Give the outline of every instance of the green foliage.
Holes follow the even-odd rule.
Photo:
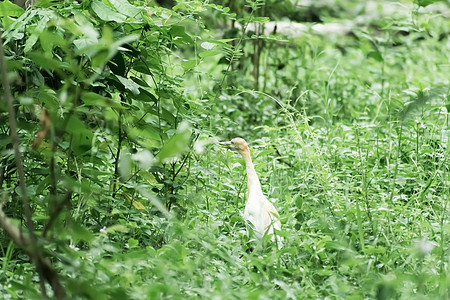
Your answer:
[[[327,299],[399,298],[444,299],[450,297],[449,259],[449,102],[448,98],[449,20],[428,9],[434,1],[415,1],[402,17],[371,17],[359,3],[317,1],[296,7],[292,1],[179,1],[170,10],[144,1],[98,0],[94,1],[37,1],[37,6],[24,10],[8,1],[0,2],[0,12],[10,81],[15,102],[26,180],[38,243],[54,267],[70,299],[196,298]],[[263,189],[281,214],[283,246],[280,250],[267,239],[253,240],[242,217],[245,201],[245,167],[241,159],[215,145],[216,141],[239,136],[248,140]],[[26,299],[42,297],[35,269],[23,250],[2,233],[0,237],[0,292],[7,299]],[[6,105],[0,101],[0,184],[4,211],[18,227],[24,223]],[[309,28],[295,37],[274,32],[264,35],[268,21],[286,17],[292,20],[351,23],[351,33],[322,35]]]

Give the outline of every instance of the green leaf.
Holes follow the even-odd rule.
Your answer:
[[[237,40],[237,38],[230,38],[228,39],[220,39],[215,41],[211,41],[211,43],[225,44],[235,40]]]
[[[172,136],[163,146],[159,153],[158,152],[157,158],[162,162],[167,162],[169,159],[174,158],[182,154],[187,150],[189,141],[191,136],[191,131],[186,123],[182,123],[177,131],[177,133]]]
[[[141,35],[137,34],[131,34],[121,38],[110,45],[109,50],[110,48],[110,52],[108,58],[109,59],[113,58],[117,53],[119,50],[123,51],[127,51],[127,49],[120,46],[130,43],[139,39]]]
[[[77,49],[77,53],[82,54],[88,54],[88,56],[91,56],[94,51],[98,47],[98,43],[99,43],[98,39],[93,37],[89,37],[85,38],[82,38],[74,40],[73,43]]]
[[[0,146],[4,147],[5,146],[11,143],[11,139],[9,135],[4,134],[0,134]]]
[[[131,136],[135,138],[139,141],[139,144],[147,148],[158,147],[160,146],[161,137],[159,128],[150,124],[146,124],[146,125],[139,128],[133,127],[128,128],[127,132]]]
[[[198,61],[196,60],[185,60],[181,62],[181,65],[185,71],[187,71],[194,68],[198,63]]]
[[[113,9],[102,2],[97,0],[94,0],[91,5],[92,9],[99,18],[104,21],[113,21],[119,23],[124,23],[127,18],[126,17],[126,16],[114,10]]]
[[[116,10],[129,17],[131,17],[136,18],[140,16],[142,10],[130,4],[128,1],[124,0],[109,0],[109,2],[113,5]]]
[[[270,20],[270,18],[268,17],[253,17],[252,16],[251,21],[257,23],[262,23],[269,22]]]
[[[115,76],[125,88],[132,92],[133,94],[138,95],[140,92],[139,88],[141,87],[136,83],[128,79],[118,75],[115,75]]]
[[[137,61],[134,65],[133,68],[135,71],[148,75],[153,75],[148,66],[149,65],[141,61]]]
[[[382,53],[381,55],[380,51],[376,50],[371,50],[368,52],[368,56],[371,57],[380,62],[384,61],[383,60]]]
[[[185,32],[185,27],[181,26],[172,26],[169,32],[172,35],[173,41],[177,44],[193,43],[193,39]]]
[[[18,17],[22,15],[25,11],[25,10],[17,5],[12,3],[8,0],[7,0],[0,2],[0,17]]]
[[[42,52],[31,52],[26,55],[32,60],[32,61],[40,67],[44,69],[53,71],[56,70],[67,68],[69,65],[66,63],[57,60],[53,58],[49,54]]]
[[[121,52],[118,52],[108,63],[108,65],[113,73],[117,75],[124,76],[126,68],[125,63],[123,56]]]
[[[71,139],[71,149],[75,155],[82,155],[91,149],[92,145],[93,134],[91,130],[87,129],[84,123],[80,120],[74,115],[70,117],[67,125],[66,130],[71,136],[70,141]]]
[[[218,50],[208,50],[206,51],[200,52],[199,55],[202,59],[203,58],[215,56],[221,54],[222,54],[222,52]]]
[[[436,3],[442,0],[414,0],[414,3],[422,7],[425,7],[434,3]]]
[[[127,227],[123,225],[119,224],[115,225],[113,225],[105,229],[109,233],[114,233],[118,232],[127,233],[128,231]]]
[[[120,103],[113,101],[113,99],[99,95],[99,94],[92,92],[84,92],[81,98],[86,105],[91,106],[112,107],[117,109],[121,109],[122,107]]]
[[[133,238],[129,238],[127,243],[128,243],[129,248],[133,248],[139,245],[139,241]]]
[[[150,72],[150,68],[151,69],[159,71],[162,69],[161,66],[161,59],[160,55],[156,52],[143,50],[142,55],[139,60],[135,63],[134,68],[138,71],[145,74],[151,75],[153,74]]]
[[[38,40],[39,36],[43,31],[46,27],[47,24],[49,20],[50,19],[46,16],[44,16],[37,24],[35,29],[33,31],[32,35],[26,40],[24,50],[25,53],[29,52]]]
[[[66,46],[67,42],[63,37],[58,34],[54,32],[49,32],[48,30],[44,30],[39,36],[40,44],[41,46],[44,50],[49,56],[53,57],[53,53],[52,52],[54,47],[56,46],[64,48]]]
[[[150,92],[142,88],[140,88],[140,94],[135,98],[138,100],[145,102],[152,102],[157,103],[157,100],[155,96]]]
[[[94,239],[94,235],[88,230],[79,223],[77,222],[72,222],[72,227],[71,225],[72,232],[71,230],[72,236],[73,238],[78,241],[81,240],[88,242],[92,241]]]

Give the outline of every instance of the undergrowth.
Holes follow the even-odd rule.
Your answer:
[[[22,17],[33,29],[22,28],[5,17],[7,54],[10,58],[14,96],[18,98],[18,125],[35,225],[44,254],[50,258],[70,298],[109,299],[433,299],[450,299],[450,269],[449,80],[450,44],[448,19],[436,13],[424,11],[415,3],[403,18],[357,19],[350,34],[322,35],[309,30],[294,38],[262,35],[266,15],[276,18],[293,4],[282,0],[277,11],[271,1],[248,1],[228,8],[198,1],[180,2],[172,9],[148,7],[145,1],[94,1],[95,5],[83,1],[72,4],[42,4],[35,15],[28,12]],[[246,190],[245,165],[240,157],[219,147],[216,142],[239,136],[247,140],[264,192],[280,213],[284,243],[279,249],[267,238],[253,240],[243,219]],[[42,297],[36,273],[24,252],[2,234],[0,292],[7,299],[28,299]],[[1,104],[2,196],[6,203],[4,209],[10,217],[23,222],[13,159],[6,108]],[[322,21],[348,23],[360,12],[353,6],[346,8],[346,1],[337,1],[337,7],[322,11]],[[38,119],[45,107],[54,126],[40,147],[30,148],[41,126]],[[45,231],[59,197],[71,194],[47,235]],[[257,32],[243,31],[254,22]],[[254,71],[257,48],[259,75]],[[21,33],[33,41],[25,43]],[[228,28],[237,21],[241,27]]]

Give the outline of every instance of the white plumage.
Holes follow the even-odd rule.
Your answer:
[[[270,235],[274,234],[274,229],[279,230],[281,229],[281,224],[279,220],[279,215],[276,209],[273,205],[264,195],[261,188],[260,182],[251,159],[249,148],[247,142],[241,138],[235,138],[230,141],[219,143],[222,145],[241,154],[244,159],[246,166],[248,191],[244,214],[244,218],[254,226],[254,232],[261,238],[266,232]],[[281,237],[277,237],[278,242],[281,242]],[[274,240],[273,235],[271,240]]]

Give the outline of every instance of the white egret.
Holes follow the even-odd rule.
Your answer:
[[[270,235],[274,234],[274,229],[279,230],[281,229],[281,224],[279,220],[279,215],[276,209],[273,205],[264,195],[262,191],[260,182],[251,159],[250,152],[247,142],[241,138],[235,138],[228,142],[221,142],[220,144],[227,147],[228,149],[236,151],[241,154],[246,164],[247,182],[248,191],[247,192],[247,198],[244,213],[244,218],[254,226],[254,232],[261,237],[266,233]],[[276,241],[281,242],[282,238],[278,236]],[[274,238],[272,235],[272,241]]]

